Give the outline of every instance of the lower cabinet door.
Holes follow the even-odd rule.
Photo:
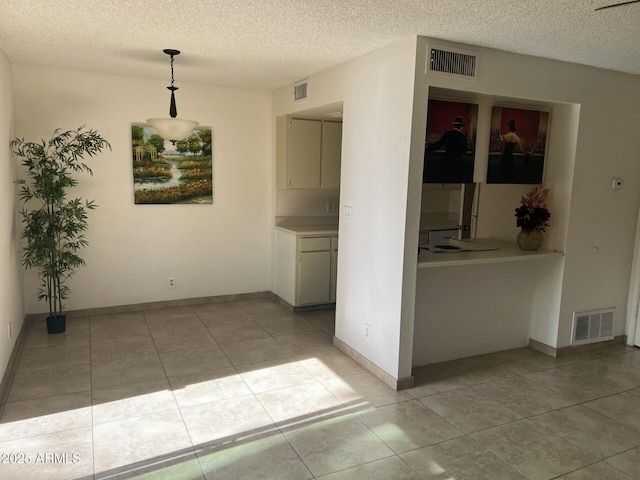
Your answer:
[[[331,251],[318,251],[316,252],[302,252],[299,257],[297,277],[297,305],[301,305],[327,303],[331,301]]]

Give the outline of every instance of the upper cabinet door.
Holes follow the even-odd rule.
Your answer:
[[[320,183],[322,122],[318,120],[298,119],[290,119],[288,141],[288,156],[287,160],[289,177],[288,182],[288,188],[320,188]]]
[[[321,161],[321,188],[333,188],[338,189],[340,185],[341,159],[342,133],[342,122],[322,121],[322,138]]]

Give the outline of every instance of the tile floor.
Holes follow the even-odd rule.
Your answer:
[[[0,423],[0,479],[225,479],[324,480],[375,479],[501,480],[505,479],[640,480],[640,350],[623,345],[556,360],[525,348],[418,368],[415,388],[396,393],[332,346],[333,312],[291,313],[277,303],[262,299],[224,303],[69,319],[67,333],[49,337],[41,324],[31,326]]]

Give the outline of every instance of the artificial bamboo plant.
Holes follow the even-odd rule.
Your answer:
[[[15,182],[20,185],[19,197],[23,203],[20,213],[23,225],[22,238],[27,241],[23,251],[23,266],[36,269],[41,282],[37,298],[48,302],[49,316],[47,323],[49,333],[59,333],[65,330],[64,301],[71,291],[65,283],[75,272],[77,268],[85,265],[84,260],[78,255],[78,251],[89,244],[84,234],[88,227],[87,212],[97,207],[93,201],[67,198],[68,190],[79,183],[74,174],[85,172],[92,176],[92,170],[83,160],[85,155],[92,157],[111,145],[95,131],[82,126],[77,129],[63,132],[56,128],[49,140],[35,143],[16,138],[11,143],[12,151],[19,157],[30,181],[20,179]]]

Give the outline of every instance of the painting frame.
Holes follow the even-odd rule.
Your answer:
[[[428,99],[423,176],[423,183],[472,183],[474,178],[478,111],[478,104],[459,100],[447,100],[435,98]]]
[[[211,127],[197,126],[185,139],[175,142],[163,139],[152,126],[146,123],[132,122],[131,127],[131,134],[134,204],[213,204],[213,141]]]
[[[491,184],[530,184],[535,185],[543,183],[544,179],[551,113],[548,109],[533,107],[514,107],[506,105],[496,105],[492,106],[486,183]]]

